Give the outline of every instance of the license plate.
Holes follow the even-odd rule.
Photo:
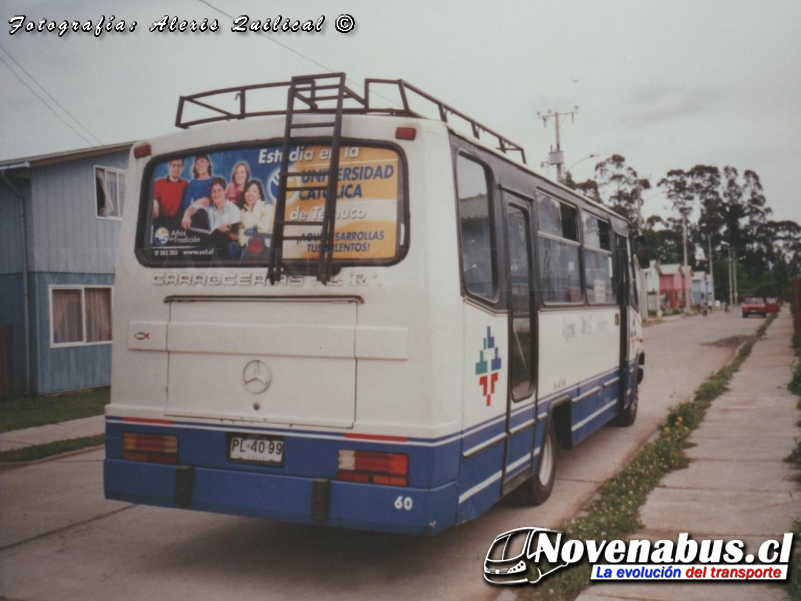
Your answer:
[[[249,435],[229,435],[228,458],[232,461],[255,463],[276,466],[283,466],[284,439],[280,437]]]

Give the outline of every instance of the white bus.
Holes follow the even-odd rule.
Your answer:
[[[112,399],[106,413],[105,493],[109,499],[296,522],[425,535],[476,517],[512,491],[528,503],[543,503],[554,485],[557,446],[572,447],[609,422],[628,425],[635,419],[644,355],[633,282],[628,223],[611,211],[528,169],[521,147],[403,81],[366,80],[364,97],[349,90],[344,74],[294,77],[290,82],[218,90],[180,99],[176,134],[140,142],[132,148],[115,286]],[[401,108],[376,107],[377,91],[396,90]],[[287,106],[275,111],[258,104],[278,95]],[[435,118],[425,118],[415,103],[435,108]]]

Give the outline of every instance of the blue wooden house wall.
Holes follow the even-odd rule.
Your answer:
[[[20,218],[20,201],[6,186],[0,183],[0,323],[9,323],[11,327],[11,384],[10,391],[12,395],[22,394],[24,390],[25,367],[24,356],[25,349],[23,333],[24,329],[23,300],[23,254]],[[15,186],[26,198],[30,198],[30,188],[25,180],[15,182]]]
[[[88,156],[84,153],[52,160],[30,160],[30,184],[23,190],[13,181],[26,198],[27,236],[30,302],[32,393],[48,394],[110,385],[111,343],[53,348],[50,342],[50,287],[56,285],[113,285],[115,258],[121,220],[98,218],[94,173],[95,166],[127,170],[128,152],[118,148],[114,151]],[[19,202],[0,181],[0,313],[0,322],[11,321],[13,342],[13,392],[19,394],[24,384],[24,343],[22,335],[22,246],[18,232],[14,233],[13,223],[19,224]],[[16,208],[14,221],[7,219]]]

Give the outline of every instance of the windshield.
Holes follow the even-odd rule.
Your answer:
[[[278,201],[282,147],[276,144],[260,145],[162,157],[149,166],[144,180],[138,250],[145,262],[154,265],[212,264],[230,266],[245,264],[267,265],[277,216],[275,208]],[[400,234],[404,221],[403,166],[399,152],[393,148],[354,144],[344,146],[340,152],[335,220],[334,261],[357,263],[386,263],[398,258],[401,243]],[[291,147],[287,186],[283,254],[284,261],[300,263],[316,261],[319,253],[320,222],[323,218],[331,148],[321,145]]]

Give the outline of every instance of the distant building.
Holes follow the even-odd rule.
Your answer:
[[[25,393],[46,394],[110,385],[112,327],[111,322],[115,257],[123,207],[129,143],[82,151],[40,156],[0,162],[0,396]]]
[[[657,313],[662,299],[662,295],[660,289],[661,266],[658,260],[651,260],[648,267],[643,270],[645,277],[645,289],[647,293],[647,307],[649,312]]]
[[[691,288],[691,285],[687,278],[692,278],[692,268],[687,267],[687,274],[684,273],[684,267],[680,264],[664,264],[660,266],[661,271],[660,278],[660,292],[663,298],[664,307],[670,309],[683,308],[685,303],[685,296]]]
[[[711,303],[711,288],[708,274],[704,271],[693,272],[692,282],[693,286],[693,302],[698,305],[707,302]]]

